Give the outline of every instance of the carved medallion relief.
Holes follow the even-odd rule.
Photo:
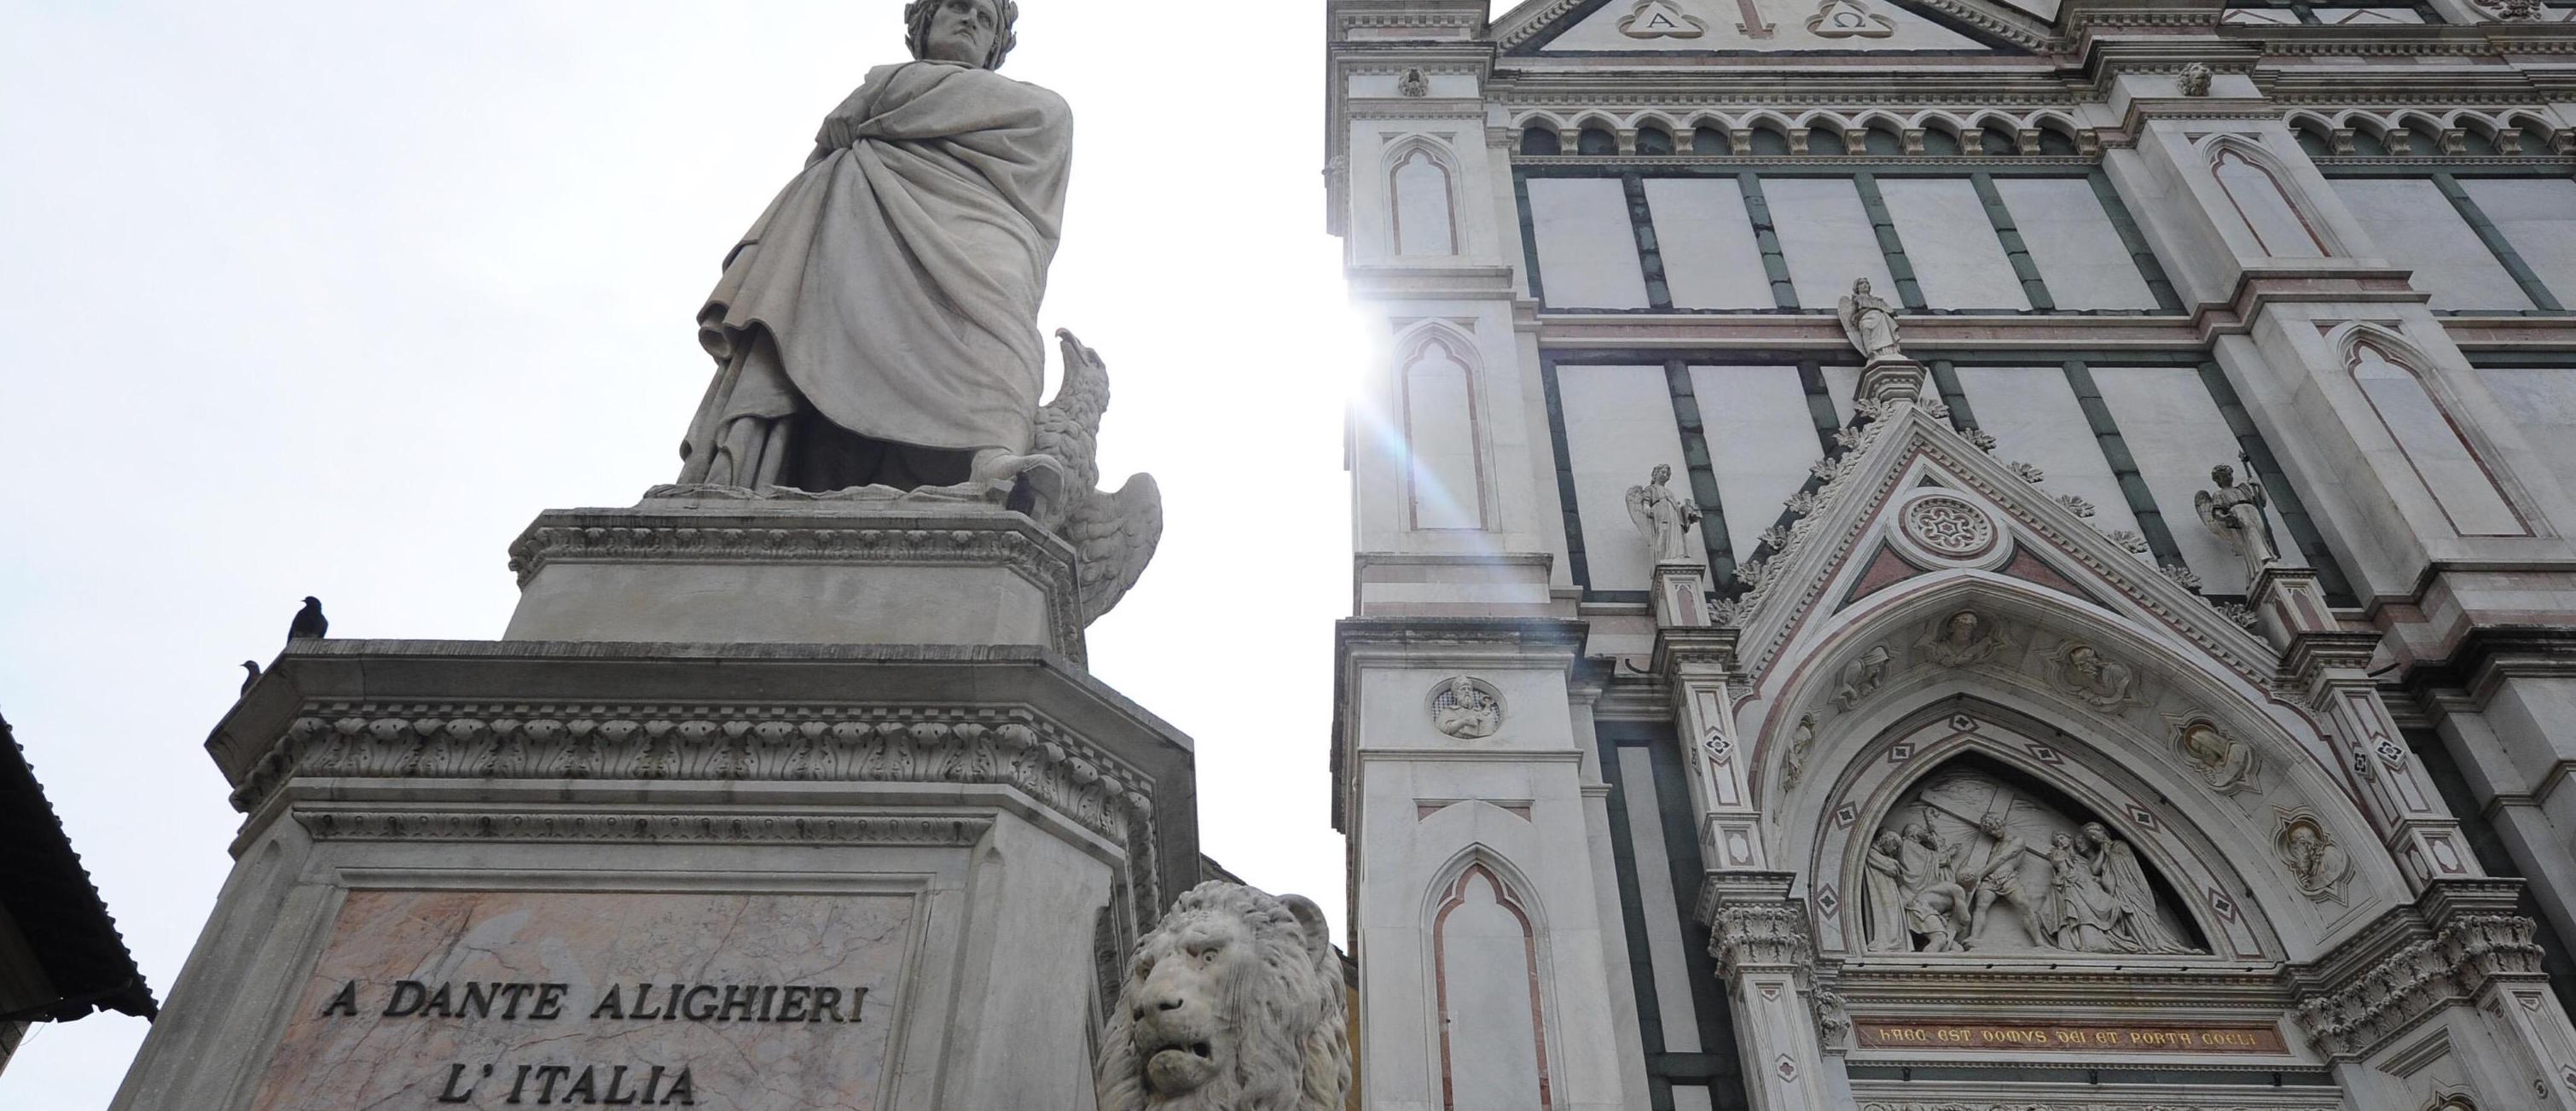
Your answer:
[[[1497,732],[1503,719],[1503,711],[1499,693],[1489,684],[1469,676],[1456,676],[1444,681],[1433,689],[1430,699],[1430,717],[1435,727],[1447,735],[1461,739],[1481,739]]]

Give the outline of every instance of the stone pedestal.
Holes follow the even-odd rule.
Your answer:
[[[1077,660],[1082,656],[1073,552],[1023,514],[975,503],[656,500],[633,509],[549,510],[510,549],[523,596],[504,638],[530,640],[976,645],[997,644],[1046,646]]]
[[[207,745],[246,818],[221,900],[113,1107],[221,1111],[636,1104],[740,1109],[1030,1107],[1080,1103],[1090,1084],[1092,1031],[1138,931],[1199,877],[1189,739],[1090,677],[1079,664],[1070,551],[1019,514],[981,507],[732,504],[549,512],[512,549],[526,594],[504,641],[296,641],[216,728]]]

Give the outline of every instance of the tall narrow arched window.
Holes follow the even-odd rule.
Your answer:
[[[1701,126],[1694,129],[1692,137],[1692,153],[1700,155],[1726,155],[1732,153],[1730,138],[1724,129],[1713,126]]]
[[[1520,154],[1536,156],[1553,156],[1562,153],[1561,139],[1554,128],[1542,125],[1533,125],[1523,130],[1520,148]]]
[[[2211,165],[2214,175],[2254,235],[2266,255],[2277,258],[2321,258],[2329,253],[2270,169],[2259,164],[2232,147],[2223,147]]]
[[[1546,1109],[1553,1105],[1544,1036],[1544,1002],[1538,979],[1537,935],[1521,895],[1483,864],[1470,864],[1444,892],[1431,922],[1443,1106],[1464,1111]]]
[[[1472,366],[1451,336],[1437,333],[1419,343],[1401,367],[1403,419],[1406,441],[1410,527],[1423,530],[1481,529],[1485,521]]]
[[[1674,139],[1670,133],[1657,126],[1647,125],[1639,128],[1636,138],[1637,153],[1641,155],[1658,156],[1676,154]]]
[[[2525,535],[2528,529],[2503,497],[2479,456],[2464,439],[2458,426],[2414,368],[2366,338],[2352,347],[2348,365],[2355,381],[2454,529],[2462,535]]]
[[[1453,255],[1457,253],[1451,176],[1447,167],[1429,150],[1416,145],[1399,155],[1391,175],[1396,248],[1398,255]]]
[[[1611,131],[1598,127],[1585,127],[1578,133],[1578,153],[1584,155],[1614,155],[1618,153],[1617,139]]]

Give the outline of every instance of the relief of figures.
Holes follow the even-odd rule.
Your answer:
[[[2184,722],[2175,732],[2175,743],[2184,761],[2211,790],[2221,794],[2260,789],[2259,776],[2261,763],[2258,751],[2251,746],[2229,735],[2206,718],[2194,718]]]
[[[1866,948],[1870,953],[2031,953],[2174,954],[2200,952],[2187,925],[2163,900],[2132,846],[2099,821],[2085,820],[1996,776],[1967,771],[1941,777],[1904,798],[1870,842],[1862,887]]]
[[[1993,621],[1973,610],[1962,609],[1935,623],[1916,644],[1924,660],[1943,667],[1964,667],[1991,661],[2012,646]]]

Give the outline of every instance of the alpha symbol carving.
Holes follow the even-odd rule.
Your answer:
[[[1895,23],[1890,17],[1871,10],[1857,0],[1825,0],[1805,23],[1809,31],[1821,38],[1887,38],[1895,34]]]
[[[1618,30],[1629,37],[1643,39],[1665,38],[1694,39],[1706,34],[1706,22],[1683,11],[1672,0],[1641,0],[1618,22]]]

